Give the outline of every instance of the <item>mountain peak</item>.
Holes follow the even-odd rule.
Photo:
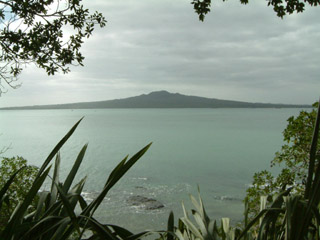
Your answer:
[[[168,92],[169,91],[162,90],[160,91],[155,91],[148,94],[150,96],[165,96],[173,94]]]

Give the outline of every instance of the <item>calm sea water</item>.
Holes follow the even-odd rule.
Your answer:
[[[90,143],[77,179],[88,176],[84,194],[89,201],[101,190],[110,172],[127,154],[131,156],[147,144],[153,142],[150,149],[112,190],[96,213],[95,217],[104,222],[124,226],[134,231],[141,231],[147,229],[164,229],[169,212],[173,210],[176,216],[181,216],[181,201],[184,201],[187,207],[191,207],[189,193],[196,195],[198,184],[209,215],[213,220],[223,217],[231,217],[235,222],[242,218],[243,207],[242,200],[254,173],[259,170],[268,169],[275,152],[279,150],[282,144],[282,132],[290,116],[299,114],[300,109],[109,109],[105,110],[44,110],[0,111],[0,119],[1,147],[10,145],[10,149],[3,155],[8,156],[21,155],[31,164],[40,166],[55,145],[81,116],[85,117],[74,134],[61,151],[62,161],[61,176],[66,176],[83,144]],[[156,199],[165,205],[161,210],[146,210],[132,206],[127,201],[128,197],[138,195]]]

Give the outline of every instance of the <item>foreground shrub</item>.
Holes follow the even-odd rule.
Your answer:
[[[10,186],[7,190],[6,194],[6,198],[0,212],[0,229],[2,229],[8,221],[11,215],[18,204],[21,201],[26,197],[27,193],[30,189],[35,178],[38,172],[38,168],[27,164],[27,160],[21,157],[17,156],[17,157],[8,158],[6,157],[2,158],[0,166],[0,190],[10,178],[18,169],[22,169],[16,176]],[[33,210],[36,203],[36,198],[32,205],[28,210],[29,212]]]
[[[246,197],[249,207],[249,218],[252,219],[260,212],[260,196],[268,196],[267,201],[268,207],[272,203],[272,199],[271,195],[280,194],[283,190],[291,188],[295,194],[303,196],[307,179],[310,156],[310,150],[317,114],[318,103],[314,103],[312,111],[301,111],[297,117],[291,117],[287,120],[288,124],[286,128],[283,132],[283,139],[285,144],[282,146],[280,151],[276,152],[276,156],[271,162],[271,166],[280,166],[282,168],[279,174],[275,176],[266,170],[261,171],[254,174],[253,179],[252,186],[248,188]],[[320,148],[320,137],[318,136],[317,148]]]

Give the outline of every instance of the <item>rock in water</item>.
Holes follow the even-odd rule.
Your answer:
[[[137,196],[132,196],[128,198],[127,202],[131,205],[133,206],[137,206],[147,210],[153,210],[163,208],[164,206],[163,204],[155,199],[144,197],[145,196],[135,195]]]

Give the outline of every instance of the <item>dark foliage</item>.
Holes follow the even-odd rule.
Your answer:
[[[277,15],[278,17],[283,18],[285,15],[295,13],[300,13],[304,11],[306,5],[314,6],[318,6],[320,4],[320,0],[267,0],[267,4],[268,6],[272,6],[274,11]],[[203,21],[206,14],[210,12],[211,4],[212,0],[193,0],[191,3],[194,7],[195,12],[199,15],[199,20]],[[240,0],[241,4],[248,4],[249,0]],[[222,0],[225,1],[227,0]]]
[[[66,73],[70,71],[69,65],[82,65],[84,58],[80,51],[83,40],[91,35],[96,24],[102,27],[107,23],[102,14],[97,12],[90,14],[88,9],[84,8],[80,0],[44,0],[27,1],[23,0],[7,0],[5,1],[0,1],[0,24],[1,22],[0,39],[1,52],[0,55],[0,96],[6,89],[5,84],[14,88],[20,85],[16,81],[18,76],[21,72],[23,67],[30,63],[34,63],[40,68],[44,69],[50,76],[59,71]]]

